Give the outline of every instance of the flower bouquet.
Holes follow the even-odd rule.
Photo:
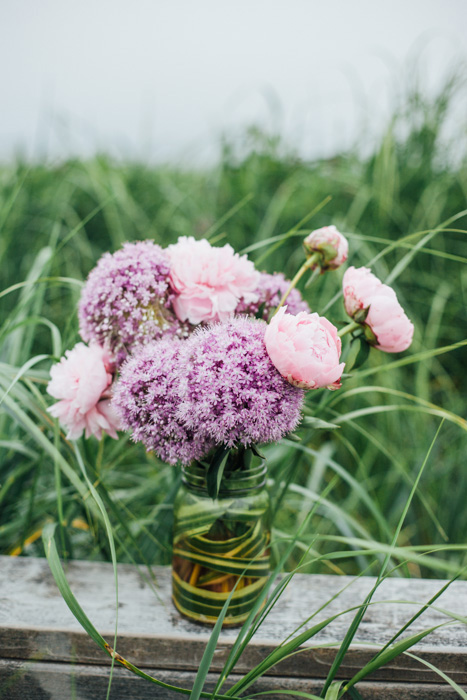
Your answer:
[[[122,429],[165,462],[182,467],[182,482],[174,506],[173,563],[173,600],[180,613],[199,622],[214,623],[230,597],[225,624],[242,624],[263,590],[269,571],[270,524],[265,462],[260,446],[277,442],[300,427],[306,391],[340,389],[344,368],[341,337],[357,338],[384,352],[403,352],[412,342],[413,326],[398,303],[394,290],[381,282],[366,268],[348,268],[343,277],[344,307],[351,320],[340,330],[323,316],[311,311],[295,285],[309,271],[316,275],[338,269],[347,259],[348,243],[333,225],[311,232],[304,240],[305,259],[291,283],[280,273],[260,273],[245,255],[241,256],[228,245],[220,247],[186,236],[164,249],[150,241],[127,243],[114,254],[106,253],[89,275],[78,304],[81,340],[52,370],[48,392],[59,401],[48,409],[68,431],[68,438],[110,435],[114,440]]]

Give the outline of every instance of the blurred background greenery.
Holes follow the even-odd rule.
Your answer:
[[[3,292],[0,297],[0,381],[3,396],[0,417],[0,552],[43,556],[40,534],[46,522],[59,520],[59,552],[67,558],[110,559],[109,545],[102,522],[92,507],[72,448],[45,411],[51,401],[45,392],[50,364],[78,341],[76,307],[82,281],[105,250],[115,251],[124,241],[151,238],[165,247],[182,235],[207,236],[216,244],[231,243],[237,251],[246,251],[260,269],[293,275],[302,262],[301,238],[309,230],[333,223],[350,238],[349,264],[370,266],[376,275],[394,285],[400,301],[416,327],[412,348],[402,356],[388,356],[373,349],[365,365],[351,374],[339,392],[308,392],[307,413],[341,426],[338,430],[301,430],[301,443],[287,442],[267,449],[277,551],[281,550],[280,538],[294,533],[326,486],[328,490],[287,565],[291,569],[309,547],[314,559],[304,571],[360,573],[380,557],[390,540],[421,464],[442,417],[446,418],[398,541],[401,550],[394,556],[405,575],[447,577],[464,563],[467,508],[465,396],[467,392],[466,361],[467,206],[466,131],[458,131],[449,139],[444,131],[452,105],[466,86],[457,74],[436,95],[428,96],[413,88],[393,116],[373,152],[364,154],[360,144],[327,160],[304,161],[279,138],[252,127],[235,139],[223,138],[221,160],[206,170],[116,162],[104,155],[87,160],[71,160],[55,165],[17,161],[0,167],[0,253]],[[163,464],[123,436],[117,443],[106,436],[99,444],[94,438],[80,443],[87,471],[106,504],[116,540],[119,561],[169,564],[172,505],[180,471]],[[342,270],[319,278],[303,292],[311,306],[339,326],[346,322],[340,291]]]

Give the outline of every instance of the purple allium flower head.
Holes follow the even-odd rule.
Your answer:
[[[195,459],[202,459],[215,444],[196,431],[185,427],[175,416],[180,401],[178,393],[179,377],[184,372],[180,368],[180,351],[184,344],[180,340],[167,338],[141,347],[122,365],[120,377],[115,387],[112,404],[125,429],[132,431],[132,439],[145,445],[148,451],[153,450],[162,461],[174,464],[179,461],[186,465]]]
[[[190,429],[198,435],[230,447],[278,441],[298,425],[303,398],[303,391],[289,384],[274,367],[265,348],[264,337],[267,326],[263,321],[241,317],[237,317],[225,322],[198,329],[182,345],[180,366],[182,371],[179,388],[181,399],[177,414],[178,418]]]
[[[79,305],[80,336],[87,342],[94,340],[110,349],[119,365],[136,346],[158,339],[166,335],[184,334],[184,326],[180,323],[171,310],[171,294],[168,282],[170,267],[168,256],[161,247],[148,240],[134,243],[125,243],[122,248],[113,254],[105,253],[91,272],[83,289]]]
[[[257,301],[253,303],[246,303],[242,298],[236,309],[236,314],[245,314],[251,316],[257,316],[262,307],[262,319],[268,320],[271,310],[275,309],[290,285],[290,281],[286,279],[282,273],[261,273],[260,278],[260,282],[255,292],[258,297]],[[303,299],[299,290],[294,287],[287,298],[288,313],[295,315],[302,311],[311,312],[307,302]]]

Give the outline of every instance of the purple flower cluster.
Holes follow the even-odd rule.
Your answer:
[[[236,314],[245,314],[249,316],[257,316],[262,308],[261,316],[264,320],[268,320],[271,311],[277,307],[281,299],[289,287],[290,283],[282,273],[261,273],[258,288],[254,291],[259,299],[253,303],[246,303],[242,298],[236,308]],[[306,301],[304,301],[299,290],[295,288],[293,288],[287,298],[287,312],[293,315],[297,315],[300,311],[310,312],[310,309]]]
[[[183,344],[175,339],[164,339],[141,348],[123,364],[119,380],[116,385],[112,404],[123,425],[124,429],[132,431],[132,439],[136,442],[142,442],[148,450],[153,450],[164,461],[174,464],[178,461],[186,464],[207,454],[214,443],[196,430],[185,427],[176,415],[179,404],[180,352]]]
[[[293,386],[282,377],[274,366],[266,350],[264,336],[267,325],[262,321],[238,317],[221,324],[217,324],[198,330],[184,343],[181,355],[180,402],[177,415],[186,427],[211,440],[230,447],[278,441],[297,426],[303,401],[303,391]]]
[[[177,293],[172,282],[173,260],[161,247],[149,241],[126,243],[118,252],[104,254],[90,273],[83,289],[79,306],[80,334],[86,342],[96,342],[113,354],[120,376],[115,386],[112,405],[125,429],[131,430],[133,439],[142,443],[165,461],[187,463],[205,458],[216,445],[237,446],[278,441],[298,425],[304,392],[291,385],[274,367],[264,344],[265,322],[247,317],[261,314],[266,320],[290,285],[282,274],[255,273],[254,285],[259,278],[258,290],[248,295],[243,293],[235,313],[240,314],[223,322],[210,325],[201,324],[193,334],[193,326],[176,318]],[[309,308],[298,291],[293,290],[288,297],[288,311],[294,315]],[[189,276],[191,263],[188,259],[179,272]],[[218,283],[227,284],[221,273]],[[196,284],[192,296],[198,293]]]
[[[298,426],[304,391],[293,386],[279,374],[269,357],[264,344],[266,325],[263,321],[238,317],[228,321],[197,329],[188,340],[164,339],[145,346],[124,363],[114,393],[113,406],[124,427],[132,432],[133,440],[143,442],[148,450],[153,450],[163,460],[173,464],[178,461],[185,464],[205,458],[214,446],[223,444],[230,447],[277,441]]]
[[[169,285],[170,262],[166,252],[159,246],[148,240],[134,243],[125,243],[122,248],[113,254],[107,253],[102,256],[97,265],[91,272],[83,289],[79,306],[80,335],[87,343],[94,339],[101,345],[109,348],[114,355],[118,365],[139,345],[170,335],[184,335],[184,327],[171,310],[171,291]]]

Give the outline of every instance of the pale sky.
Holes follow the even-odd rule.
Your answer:
[[[409,67],[416,56],[426,89],[434,90],[449,66],[467,58],[467,0],[326,0],[132,0],[39,0],[0,0],[0,53],[1,79],[0,160],[6,160],[19,150],[29,158],[45,155],[52,159],[73,154],[90,155],[98,150],[154,162],[169,160],[204,163],[211,159],[220,134],[236,132],[252,121],[284,134],[304,157],[328,155],[351,144],[364,127],[369,139],[380,130],[407,78],[415,72]]]

